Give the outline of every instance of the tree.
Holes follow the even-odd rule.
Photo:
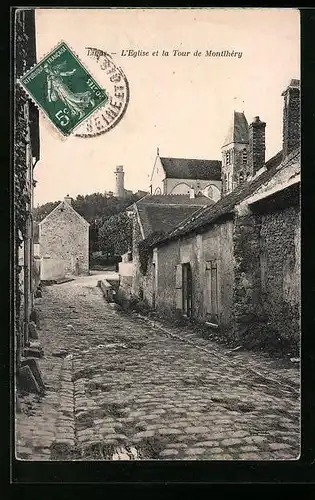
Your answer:
[[[114,219],[112,223],[107,223],[108,219],[118,214],[123,213],[126,208],[138,200],[141,196],[134,194],[130,195],[123,199],[97,192],[92,194],[84,195],[79,195],[73,200],[72,205],[75,210],[90,223],[89,244],[90,242],[90,254],[102,249],[107,253],[119,255],[125,251],[120,252],[119,248],[127,248],[123,243],[125,235],[128,243],[129,234],[130,230],[129,223],[125,217]],[[34,221],[38,223],[44,219],[60,202],[58,201],[45,203],[34,210]],[[99,230],[105,224],[103,233],[104,235],[108,224],[122,224],[123,230],[122,236],[120,239],[116,228],[111,229],[117,237],[117,241],[111,245],[114,240],[112,236],[108,234],[102,238],[102,242],[100,242]]]
[[[106,219],[105,219],[102,225],[99,229],[99,249],[109,255],[121,255],[130,250],[132,242],[132,220],[125,212],[121,212]]]

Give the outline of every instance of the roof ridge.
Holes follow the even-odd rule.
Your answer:
[[[177,160],[196,161],[202,161],[213,162],[217,162],[221,163],[221,160],[204,158],[195,158],[197,157],[192,158],[172,156],[160,156],[160,159],[172,159]]]
[[[75,213],[77,217],[87,225],[90,226],[90,224],[84,217],[80,215],[70,203],[68,203],[64,200],[62,200],[52,211],[47,214],[45,218],[40,221],[39,224],[41,224],[47,219],[62,205],[69,207]]]

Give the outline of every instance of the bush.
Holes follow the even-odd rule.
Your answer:
[[[100,267],[115,266],[121,261],[121,257],[119,256],[109,256],[105,254],[99,252],[95,252],[95,253],[90,254],[90,268],[96,267]]]

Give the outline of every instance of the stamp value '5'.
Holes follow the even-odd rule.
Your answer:
[[[108,100],[107,92],[99,85],[64,41],[62,42],[34,67],[17,80],[18,82],[32,99],[63,135],[67,136],[96,110],[105,105]]]

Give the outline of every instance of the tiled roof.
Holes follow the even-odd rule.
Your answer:
[[[142,227],[146,239],[153,233],[165,234],[169,232],[173,229],[180,223],[197,211],[204,207],[197,206],[181,205],[146,204],[137,204],[137,208]]]
[[[170,231],[168,235],[160,238],[159,243],[161,243],[170,239],[174,239],[188,233],[202,228],[213,223],[223,216],[233,212],[235,206],[243,201],[251,195],[264,184],[270,181],[279,169],[285,168],[293,163],[300,162],[300,154],[299,150],[294,150],[282,164],[279,160],[279,152],[278,155],[278,161],[273,160],[277,155],[269,160],[274,162],[273,166],[262,173],[251,181],[238,186],[234,191],[222,198],[213,205],[200,210],[199,212],[188,218],[177,226],[174,230]]]
[[[245,144],[249,142],[249,138],[248,123],[244,113],[234,111],[233,117],[226,137],[223,146],[233,143],[243,143]]]
[[[275,166],[277,166],[281,163],[283,155],[283,151],[281,150],[267,161],[265,164],[265,166],[268,170]]]
[[[170,158],[160,157],[161,162],[165,171],[167,178],[191,179],[208,180],[214,180],[221,181],[221,161],[217,160],[188,159],[178,158]]]

